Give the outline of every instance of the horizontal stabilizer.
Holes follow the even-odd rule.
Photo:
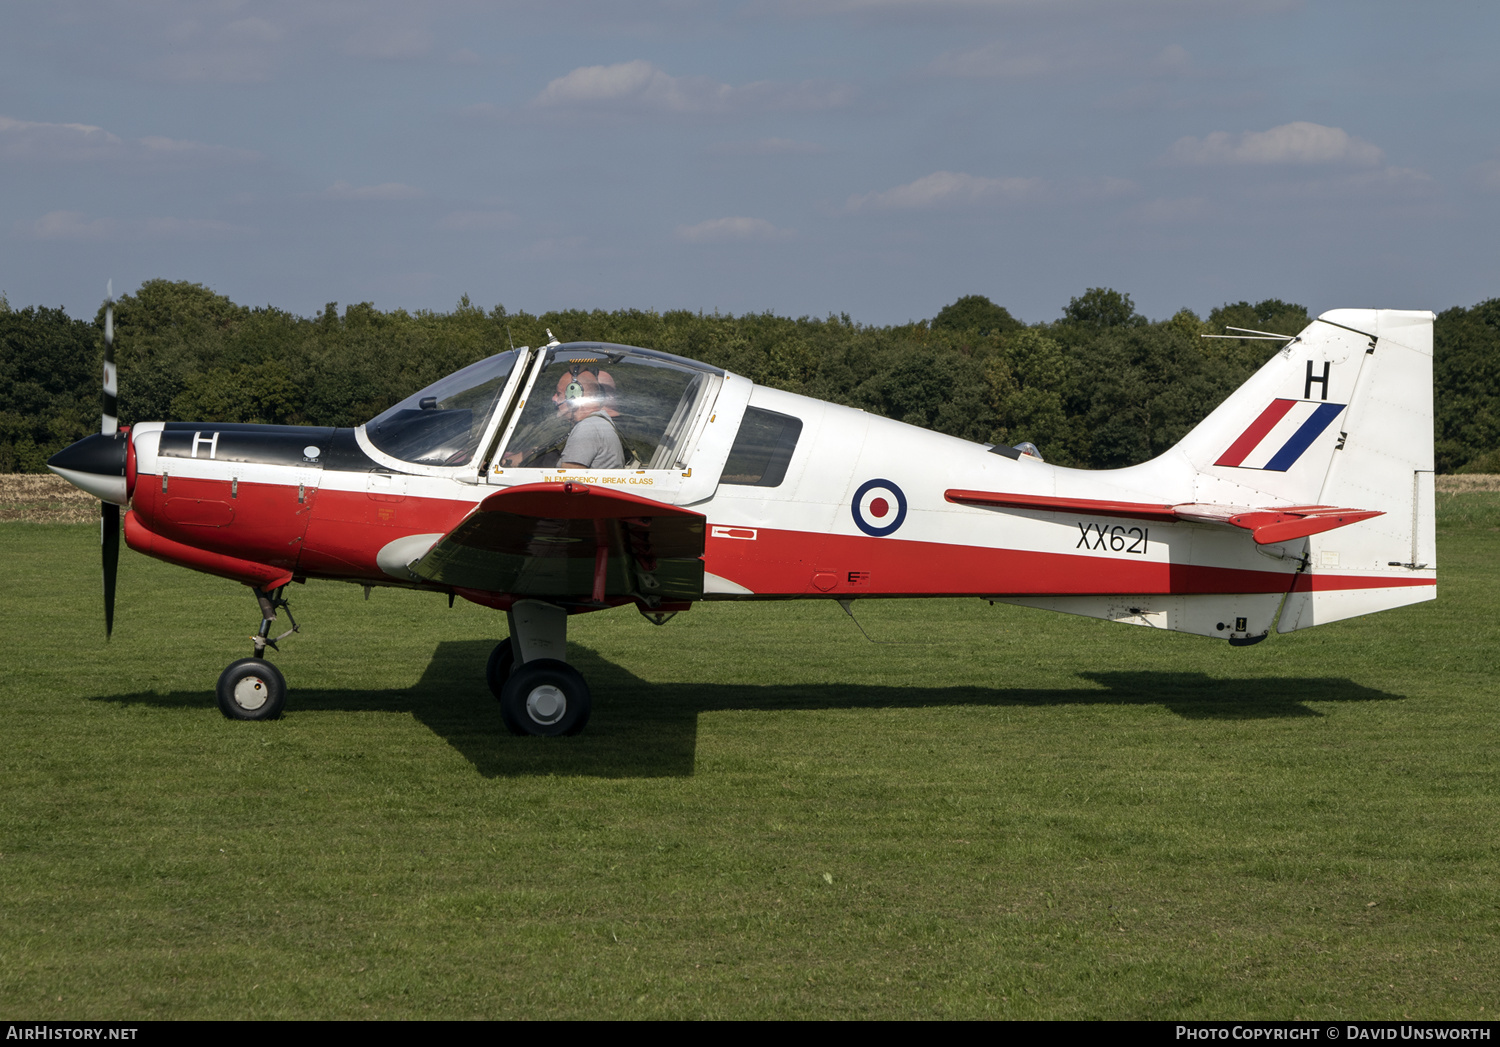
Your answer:
[[[632,598],[651,608],[661,601],[695,600],[702,597],[705,516],[638,496],[579,482],[554,482],[518,486],[492,494],[409,568],[417,578],[454,587],[561,601],[587,600],[597,604]]]
[[[1005,508],[1162,521],[1175,521],[1233,526],[1249,531],[1257,544],[1291,541],[1383,515],[1382,511],[1353,509],[1319,505],[1259,508],[1198,503],[1162,504],[956,490],[944,493],[949,502],[980,507]]]

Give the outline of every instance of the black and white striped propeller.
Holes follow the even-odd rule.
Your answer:
[[[112,634],[119,554],[120,530],[120,505],[110,501],[101,501],[101,541],[105,619],[107,640]],[[113,341],[113,306],[112,279],[107,284],[105,311],[102,406],[101,435],[118,439],[118,386]]]
[[[117,371],[114,357],[112,281],[109,281],[105,303],[104,352],[101,430],[60,451],[48,460],[48,469],[101,500],[101,540],[106,636],[112,635],[120,540],[120,507],[128,502],[126,470],[128,450],[126,434],[119,432]]]

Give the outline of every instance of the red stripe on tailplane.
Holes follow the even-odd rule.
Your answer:
[[[1292,407],[1298,401],[1278,398],[1274,400],[1234,442],[1214,464],[1218,466],[1237,467]]]
[[[1261,545],[1303,538],[1383,515],[1384,511],[1368,510],[1338,509],[1330,507],[1304,507],[1298,512],[1264,510],[1241,514],[1229,518],[1228,522],[1232,525],[1250,530],[1254,541]]]

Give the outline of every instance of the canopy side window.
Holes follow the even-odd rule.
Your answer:
[[[702,374],[694,376],[679,398],[675,409],[647,466],[651,469],[669,469],[683,467],[686,463],[684,446],[692,421],[696,415],[700,398],[707,385]]]
[[[746,410],[719,482],[723,484],[764,487],[778,487],[784,479],[803,426],[802,420],[792,416],[751,407]]]

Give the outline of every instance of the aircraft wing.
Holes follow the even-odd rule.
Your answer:
[[[1305,537],[1382,515],[1382,511],[1352,509],[1318,505],[1270,507],[1262,508],[1201,503],[1161,504],[986,492],[954,489],[945,492],[946,501],[965,505],[1165,521],[1178,521],[1232,526],[1249,531],[1257,544],[1283,542]]]
[[[648,606],[699,599],[703,595],[705,516],[621,491],[579,482],[547,482],[512,487],[486,497],[476,509],[408,568],[418,577],[444,585],[521,596],[581,599],[599,603],[631,597]]]

